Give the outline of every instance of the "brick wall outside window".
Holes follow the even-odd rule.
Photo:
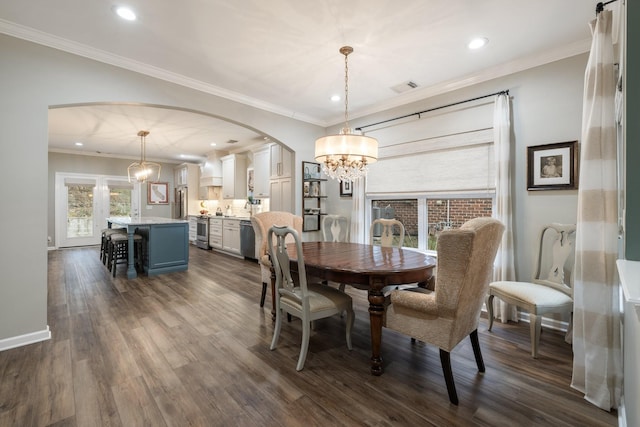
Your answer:
[[[459,228],[464,222],[477,217],[490,217],[492,213],[492,200],[488,198],[474,198],[472,199],[427,199],[427,205],[429,224],[429,236],[435,239],[439,231],[449,228]],[[377,200],[372,203],[374,208],[379,208],[381,217],[395,218],[402,222],[405,228],[406,237],[405,246],[414,246],[411,240],[415,239],[417,248],[418,222],[417,199],[408,199],[406,200]]]

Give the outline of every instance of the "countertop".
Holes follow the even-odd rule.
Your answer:
[[[241,220],[245,220],[249,221],[251,217],[249,216],[225,216],[207,215],[208,218],[212,219],[216,219]],[[203,217],[200,215],[189,215],[198,218]]]
[[[185,223],[189,222],[185,220],[166,218],[158,217],[142,217],[138,218],[122,217],[110,217],[106,220],[111,223],[124,226],[133,225],[149,225],[164,224]]]

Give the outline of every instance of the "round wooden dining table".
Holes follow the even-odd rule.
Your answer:
[[[385,298],[382,291],[386,286],[416,283],[426,283],[432,275],[436,259],[424,253],[408,248],[387,247],[365,244],[334,242],[303,242],[302,246],[304,262],[307,276],[349,285],[368,291],[371,337],[371,374],[380,376],[383,372],[381,352],[382,330]],[[288,244],[287,249],[291,262],[292,270],[297,268],[297,256],[294,244]]]

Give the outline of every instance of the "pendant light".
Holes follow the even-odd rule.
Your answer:
[[[345,46],[339,50],[345,59],[345,122],[344,126],[339,134],[322,137],[316,140],[315,147],[315,157],[316,161],[323,164],[323,172],[334,180],[350,182],[366,175],[368,165],[377,161],[378,151],[378,141],[374,138],[365,136],[361,133],[356,135],[349,126],[348,105],[348,55],[353,52],[353,47]]]
[[[145,156],[146,137],[150,131],[140,130],[137,135],[140,136],[141,142],[141,158],[140,162],[135,162],[128,166],[128,178],[129,182],[132,182],[132,176],[137,182],[158,181],[160,178],[161,165],[157,163],[146,161]]]

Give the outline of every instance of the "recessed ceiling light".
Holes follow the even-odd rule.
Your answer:
[[[338,95],[334,95],[330,97],[331,101],[335,102],[340,101],[340,96]]]
[[[117,15],[124,19],[129,21],[133,21],[137,19],[136,14],[130,8],[120,6],[122,7],[116,7],[114,11],[118,14]]]
[[[214,142],[213,142],[209,144],[211,145],[209,146],[213,146],[211,147],[218,145]]]
[[[83,143],[81,142],[75,142],[75,145],[78,146],[83,146]]]
[[[478,37],[480,38],[475,38],[470,41],[468,45],[468,48],[472,50],[478,49],[484,46],[488,43],[488,39],[483,37]]]

